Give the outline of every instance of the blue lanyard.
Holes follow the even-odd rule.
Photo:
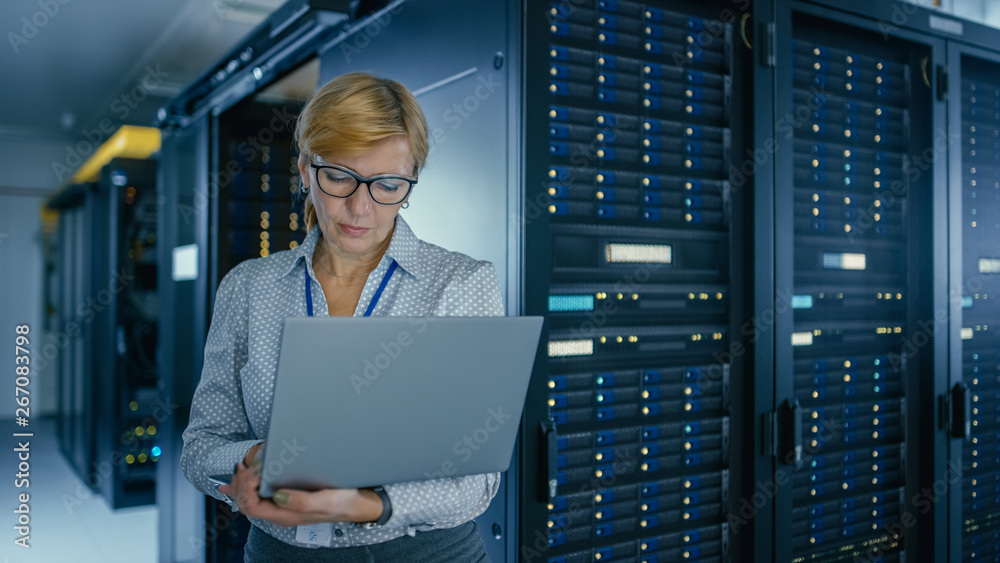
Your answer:
[[[374,295],[368,307],[363,316],[367,317],[370,316],[378,302],[387,284],[398,266],[394,258],[388,269]],[[313,316],[313,308],[310,278],[308,274],[308,268],[305,268],[305,291],[307,310],[307,316]]]

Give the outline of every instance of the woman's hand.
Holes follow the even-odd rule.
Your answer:
[[[261,463],[249,468],[239,463],[231,484],[220,486],[218,490],[235,500],[240,511],[250,517],[267,520],[284,527],[330,522],[368,522],[378,520],[382,511],[382,503],[377,494],[368,489],[326,489],[314,492],[286,489],[277,490],[273,499],[262,499],[259,495]]]

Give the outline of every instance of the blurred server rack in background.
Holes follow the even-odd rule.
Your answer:
[[[61,211],[58,253],[62,287],[58,316],[60,329],[75,335],[70,324],[80,329],[60,356],[58,428],[62,450],[84,484],[100,491],[113,509],[154,503],[155,475],[160,453],[157,436],[158,376],[155,358],[157,341],[156,322],[159,311],[157,288],[157,204],[155,188],[156,160],[115,158],[102,168],[96,182],[71,186],[49,202],[49,207]]]
[[[90,260],[86,258],[85,241],[92,240],[88,229],[92,227],[93,201],[87,195],[95,189],[90,182],[70,185],[46,205],[59,213],[56,242],[51,249],[58,255],[55,261],[58,300],[55,305],[55,322],[52,330],[67,335],[68,340],[58,357],[57,432],[61,450],[71,468],[83,479],[88,475],[94,455],[92,420],[84,414],[86,400],[91,396],[90,387],[92,377],[91,358],[84,352],[91,349],[92,323],[79,324],[78,314],[75,310],[89,290]],[[79,330],[68,330],[73,325],[79,326]]]

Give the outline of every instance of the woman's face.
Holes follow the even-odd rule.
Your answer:
[[[311,197],[317,214],[317,220],[324,238],[331,246],[334,253],[365,258],[377,250],[390,234],[393,228],[395,218],[403,202],[395,205],[385,205],[377,203],[373,200],[366,185],[360,185],[348,198],[338,198],[330,196],[317,188],[317,173],[324,173],[312,167],[304,155],[298,162],[299,170]],[[386,138],[373,150],[360,156],[324,155],[313,156],[315,164],[335,164],[351,170],[363,177],[370,177],[389,174],[413,178],[413,157],[405,137],[400,135]]]

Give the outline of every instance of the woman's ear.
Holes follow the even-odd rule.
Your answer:
[[[309,162],[304,152],[300,152],[297,163],[298,169],[300,173],[300,181],[302,182],[302,186],[308,189],[311,187],[309,182],[310,178],[308,171],[308,166]]]

